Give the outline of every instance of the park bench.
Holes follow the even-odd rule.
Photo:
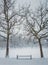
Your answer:
[[[17,55],[17,59],[18,59],[29,60],[27,59],[31,60],[32,59],[32,55]]]

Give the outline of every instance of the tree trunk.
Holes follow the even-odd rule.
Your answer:
[[[43,52],[42,48],[41,39],[39,39],[39,43],[40,51],[41,58],[43,58]]]
[[[9,22],[7,22],[7,40],[6,51],[6,57],[10,56],[9,55]]]
[[[6,57],[10,56],[9,55],[9,36],[7,34],[7,40],[6,51]]]

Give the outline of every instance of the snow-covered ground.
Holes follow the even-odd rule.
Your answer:
[[[14,58],[10,59],[12,58],[8,59],[10,58],[2,58],[4,59],[0,58],[0,65],[48,65],[48,59],[42,58],[44,59],[38,59],[26,60],[17,60]]]
[[[40,58],[40,53],[39,48],[34,47],[32,48],[10,48],[9,55],[9,59],[8,56],[6,59],[5,56],[5,51],[6,53],[5,49],[0,48],[0,65],[48,65],[48,48],[43,48],[44,57],[46,58]],[[16,59],[16,55],[32,55],[32,59],[31,60],[29,59],[21,59],[23,60],[19,59]]]
[[[28,47],[26,48],[10,48],[9,51],[10,49],[9,54],[9,58],[16,58],[17,55],[32,55],[32,58],[40,58],[40,51],[38,47],[32,47],[34,48]],[[4,58],[5,56],[6,49],[1,49],[0,47],[0,58]],[[43,48],[44,58],[48,58],[48,48]]]

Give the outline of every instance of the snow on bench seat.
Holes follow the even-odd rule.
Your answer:
[[[32,55],[17,55],[17,59],[32,59]]]

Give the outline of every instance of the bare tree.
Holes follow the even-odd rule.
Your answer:
[[[44,38],[44,39],[48,37],[48,29],[47,31],[48,27],[48,12],[46,6],[45,8],[43,4],[41,4],[37,10],[36,12],[35,10],[34,14],[30,9],[29,11],[30,7],[26,7],[26,9],[24,6],[23,11],[25,16],[24,16],[26,21],[25,30],[28,32],[27,35],[31,35],[30,36],[35,38],[33,39],[36,39],[38,41],[40,49],[40,52],[41,58],[44,57],[43,53],[41,40]]]
[[[11,31],[15,29],[13,29],[17,22],[21,22],[19,21],[23,18],[19,16],[21,15],[17,14],[20,12],[18,11],[16,11],[15,8],[15,0],[2,0],[2,4],[1,5],[2,11],[0,12],[1,16],[0,17],[0,32],[4,33],[3,34],[2,36],[0,33],[0,36],[4,37],[5,39],[6,37],[6,43],[7,41],[6,48],[6,58],[9,54],[9,42],[11,34],[14,33]]]
[[[34,14],[34,17],[30,16],[32,19],[34,23],[30,24],[32,23],[27,23],[29,24],[30,28],[30,33],[32,33],[34,37],[34,38],[38,40],[40,49],[41,57],[42,59],[43,55],[42,45],[41,42],[42,38],[44,38],[48,37],[48,29],[47,31],[48,27],[48,16],[47,18],[48,12],[47,14],[46,8],[42,7],[44,6],[42,4],[41,7],[39,7],[37,12],[35,16]],[[28,22],[28,20],[26,21]]]

